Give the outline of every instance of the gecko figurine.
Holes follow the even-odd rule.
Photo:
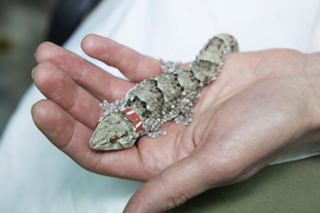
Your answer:
[[[128,91],[124,99],[119,99],[112,103],[105,101],[99,106],[105,111],[103,115],[99,120],[97,125],[89,142],[90,147],[95,150],[117,150],[131,147],[136,142],[138,138],[144,135],[155,138],[160,134],[164,135],[167,133],[160,130],[160,126],[173,118],[178,124],[185,119],[185,126],[192,122],[192,116],[193,112],[192,105],[200,97],[200,90],[204,85],[208,84],[216,79],[220,71],[226,52],[238,52],[238,44],[236,40],[233,36],[226,34],[220,34],[209,40],[189,68],[187,69],[179,67],[179,63],[171,62],[167,62],[162,65],[162,74],[142,81]]]

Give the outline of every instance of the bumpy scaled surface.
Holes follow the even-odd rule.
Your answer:
[[[106,100],[99,106],[105,111],[103,117],[100,118],[91,138],[89,144],[92,149],[97,150],[117,150],[131,147],[140,136],[147,135],[154,138],[160,134],[166,135],[158,128],[167,121],[173,119],[179,124],[184,119],[187,126],[192,120],[192,116],[193,112],[192,105],[199,97],[201,88],[205,85],[215,80],[219,74],[226,52],[238,52],[238,44],[236,40],[233,36],[226,34],[221,34],[210,39],[200,52],[196,59],[188,69],[180,68],[179,63],[171,62],[166,62],[162,67],[162,74],[143,81],[128,91],[127,95],[124,99],[120,99],[110,104]]]

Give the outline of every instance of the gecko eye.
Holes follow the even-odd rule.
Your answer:
[[[111,137],[110,140],[111,143],[116,143],[118,138],[117,135],[115,135]]]

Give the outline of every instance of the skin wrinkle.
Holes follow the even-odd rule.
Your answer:
[[[187,158],[188,161],[192,161],[192,165],[196,165],[193,170],[188,170],[187,168],[188,173],[181,176],[179,170],[183,171],[182,172],[186,171],[185,166],[186,168],[186,162],[182,162],[181,164],[178,164],[179,169],[175,169],[179,172],[175,173],[179,176],[177,181],[174,182],[170,181],[170,182],[172,186],[169,186],[169,188],[172,188],[176,186],[175,182],[179,184],[181,183],[180,179],[179,178],[181,178],[183,182],[187,183],[185,179],[183,178],[184,176],[191,177],[193,181],[192,181],[191,185],[194,186],[188,190],[186,191],[179,192],[179,190],[175,190],[176,196],[174,197],[170,197],[174,202],[176,206],[180,205],[192,197],[198,193],[195,191],[203,191],[210,185],[211,185],[209,180],[208,177],[213,175],[212,174],[210,168],[206,164],[202,163],[204,162],[206,158],[201,154],[199,154],[199,151],[195,151],[189,156]],[[195,187],[194,182],[200,182],[197,180],[200,180],[201,185],[196,186],[196,188],[193,188]],[[172,177],[168,180],[176,180],[177,178],[172,178]],[[205,172],[197,172],[201,170]],[[178,199],[178,202],[175,200]]]
[[[56,89],[52,92],[51,97],[63,97],[62,93],[63,94],[64,94],[64,90],[58,89]],[[59,77],[59,81],[65,85],[67,85],[64,79],[65,78],[62,78],[61,74]],[[47,76],[47,73],[43,73],[45,74],[45,78],[47,79],[51,79],[52,76]],[[49,62],[44,62],[49,64],[46,65],[50,65],[51,67],[55,66],[53,65]],[[42,85],[42,87],[45,86],[47,85]],[[57,69],[59,68],[53,67]],[[61,73],[62,75],[64,74],[62,73]],[[73,103],[70,104],[73,105]],[[64,88],[66,87],[61,87]],[[65,107],[68,108],[70,107]],[[41,82],[41,80],[39,81]],[[39,84],[41,85],[41,83]]]
[[[198,146],[200,145],[199,143],[202,141],[208,140],[208,137],[211,132],[212,135],[212,132],[206,131],[204,130],[211,129],[215,131],[216,131],[216,126],[217,126],[216,122],[210,122],[214,120],[219,120],[219,117],[221,109],[221,104],[224,104],[226,100],[221,100],[221,102],[219,102],[202,112],[203,115],[204,115],[208,113],[210,114],[204,117],[206,118],[203,120],[198,120],[202,122],[201,123],[197,122],[197,124],[195,128],[194,129],[194,137],[193,137],[195,142],[198,141],[198,144],[194,144],[196,145],[194,146]],[[215,108],[212,113],[209,113],[209,111],[213,109],[214,108]],[[202,115],[199,115],[199,117],[202,116]],[[204,135],[203,133],[204,131]]]
[[[92,159],[96,158],[96,159],[93,165],[94,166],[90,165],[89,166],[84,168],[88,170],[97,174],[101,174],[101,170],[102,171],[112,167],[114,165],[111,163],[114,159],[118,159],[115,157],[115,153],[120,151],[110,151],[110,153],[108,153],[108,160],[105,159],[104,153],[94,150],[91,151],[93,152],[86,153],[86,157],[88,155],[90,156],[87,158],[81,158],[85,163],[87,159],[93,160]],[[117,174],[113,174],[112,170],[110,173],[110,171],[106,173],[104,173],[104,175],[113,177],[118,178],[127,179],[137,181],[146,181],[151,177],[141,177],[136,175],[134,176],[129,177],[127,173],[128,172],[120,172]],[[138,164],[134,164],[134,167],[129,167],[134,171],[144,171],[139,168]],[[128,159],[126,160],[131,161],[133,160],[140,163],[140,161],[136,161],[136,159]],[[125,153],[123,157],[123,158],[126,157]],[[98,155],[95,157],[93,156]],[[118,168],[117,171],[119,170]]]
[[[160,186],[159,185],[162,187],[159,187],[155,190],[157,191],[151,191],[153,192],[149,194],[151,194],[151,197],[155,197],[158,194],[162,193],[163,189],[167,188],[164,186],[162,181],[158,179],[162,178],[160,176],[156,176],[155,178],[152,179],[154,180],[148,181],[147,184],[149,183],[149,185],[151,181],[153,181],[153,183],[156,179],[156,182],[160,182],[161,183],[156,185]],[[147,201],[149,201],[149,202],[145,202],[145,200],[143,200],[139,203],[143,203],[144,207],[143,209],[146,209],[145,206],[150,206],[150,202],[148,199]],[[148,207],[147,209],[149,209]],[[138,210],[137,212],[139,212]],[[150,196],[149,197],[150,199]]]
[[[149,178],[148,179],[158,174],[169,166],[170,166],[169,162],[175,162],[175,159],[172,159],[168,153],[165,157],[161,158],[165,161],[163,162],[158,161],[151,163],[151,164],[155,166],[151,167],[150,166],[150,160],[151,162],[150,158],[145,157],[150,155],[146,154],[145,154],[144,158],[142,153],[142,156],[141,163],[145,165],[148,165],[148,167],[143,167],[143,170],[148,172],[147,173],[149,174]],[[159,148],[162,148],[161,152],[166,153],[168,152],[161,147]],[[164,142],[166,141],[161,141]]]
[[[59,147],[59,150],[60,148],[63,152],[67,152],[65,151],[69,148],[67,147],[71,145],[69,144],[73,144],[71,143],[74,142],[74,138],[76,131],[76,125],[77,121],[73,120],[74,125],[73,123],[74,129],[73,127],[72,133],[70,137],[71,138],[66,140],[70,142],[68,142],[64,145]],[[70,157],[73,158],[73,156]]]
[[[168,167],[169,162],[173,162],[174,160],[171,155],[171,151],[166,150],[165,146],[160,147],[161,150],[160,151],[161,153],[165,153],[165,155],[162,159],[164,160],[160,161],[159,160],[156,164],[155,162],[157,173],[159,173],[164,169]],[[161,142],[165,143],[165,139]]]
[[[302,55],[303,67],[301,73],[304,77],[306,77],[308,73],[307,69],[308,71],[308,63],[307,62],[309,57],[307,56],[309,55]]]
[[[158,182],[160,182],[161,187],[163,190],[161,191],[166,191],[163,193],[167,194],[171,194],[171,186],[167,186],[167,183],[165,179],[162,174],[161,172],[158,177],[160,178],[157,178]],[[170,202],[167,202],[167,206],[168,205],[165,210],[167,210],[175,207],[180,205],[186,201],[185,199],[183,202],[177,202],[175,198],[170,196],[169,198]],[[186,197],[184,196],[183,196],[184,198]]]
[[[211,137],[206,140],[214,141],[212,140],[219,142],[214,146],[215,148],[213,149],[221,149],[218,147],[222,145],[220,144],[224,142],[222,141],[236,141],[231,144],[237,144],[239,139],[231,138],[228,137],[227,139],[224,137],[220,135],[219,138],[221,139],[218,139],[218,135],[214,135],[214,138]],[[224,159],[224,156],[226,155],[222,154],[225,152],[230,152],[230,149],[226,149],[228,150],[223,151],[223,153],[220,151],[217,153],[219,153],[222,155],[218,158],[218,156],[215,157],[216,161],[217,159],[221,158],[219,159]],[[211,150],[212,146],[211,147],[211,148],[206,150]],[[213,163],[215,164],[219,161],[215,162]],[[233,171],[232,174],[234,173]],[[228,161],[230,161],[229,159]]]
[[[277,101],[275,101],[267,103],[273,107],[273,108],[277,108],[277,109],[282,111],[283,113],[283,114],[287,115],[288,113],[288,111],[283,109],[283,108],[278,106]],[[270,125],[275,127],[276,130],[276,128],[268,119],[263,117],[263,116],[256,113],[255,114],[256,117],[260,117],[262,119],[266,122],[270,124]],[[271,98],[267,98],[265,99],[269,99]],[[292,104],[291,101],[290,104]],[[286,98],[285,96],[284,99]],[[289,91],[291,91],[290,89]],[[290,115],[289,117],[291,117]]]
[[[137,176],[131,177],[127,177],[127,179],[131,179],[132,180],[145,182],[147,181],[154,176],[154,173],[150,171],[149,170],[146,166],[145,168],[145,164],[143,164],[141,155],[140,154],[140,150],[135,148],[136,147],[133,147],[129,149],[135,149],[134,152],[135,150],[138,154],[138,158],[139,159],[135,158],[136,161],[134,162],[137,162],[132,169],[136,171],[139,171]],[[128,175],[125,172],[124,175],[123,174],[122,178]],[[144,173],[143,176],[139,176],[142,172]]]
[[[69,113],[69,112],[73,111],[73,107],[75,107],[79,98],[79,91],[80,87],[77,87],[76,92],[73,93],[73,97],[71,99],[72,101],[68,107],[65,107],[65,111]]]
[[[247,78],[248,78],[248,74],[250,74],[254,73],[253,69],[254,70],[257,62],[254,64],[252,60],[249,60],[249,65],[244,66],[244,65],[238,63],[234,63],[230,64],[229,61],[236,60],[238,61],[239,60],[240,62],[243,56],[240,55],[240,56],[236,53],[231,53],[227,54],[224,62],[223,69],[220,74],[221,75],[226,75],[227,73],[227,79],[230,80],[230,76],[233,76],[234,79],[238,79],[237,78],[246,80],[244,82],[248,81]],[[246,52],[242,54],[252,55],[252,52]],[[228,81],[225,81],[224,84],[227,85],[228,85]],[[228,72],[232,70],[235,72]],[[218,79],[216,80],[220,81],[218,76]],[[236,65],[236,66],[233,65],[237,64]],[[237,71],[234,70],[239,70]],[[225,87],[220,87],[223,88]]]
[[[307,55],[303,55],[303,61],[304,66],[302,70],[302,73],[305,78],[305,79],[308,83],[312,89],[310,91],[314,91],[315,94],[316,92],[317,91],[318,91],[317,87],[314,85],[312,80],[314,80],[309,77],[308,73],[312,73],[308,71],[309,69],[309,63],[310,57],[312,57],[316,54],[309,54]],[[312,112],[313,110],[305,103],[308,103],[305,96],[303,96],[304,102],[306,107],[310,113],[308,113],[311,117],[313,113]],[[319,94],[315,96],[317,97],[320,97],[320,94]],[[310,94],[310,93],[311,92],[307,91],[306,92]],[[318,98],[319,101],[320,98]],[[316,75],[317,77],[317,74]],[[318,75],[319,77],[319,74]],[[315,108],[316,110],[316,107]]]
[[[236,175],[240,177],[240,179],[235,182],[237,182],[244,179],[248,178],[253,174],[256,172],[252,171],[254,172],[251,171],[253,167],[254,169],[255,167],[254,165],[246,170],[249,172],[244,171],[242,172],[238,175]],[[262,159],[258,162],[265,161],[267,160],[264,159]],[[243,174],[248,174],[244,176],[243,175]],[[254,147],[250,146],[249,147],[253,148]],[[259,163],[256,164],[259,165]],[[246,145],[248,146],[248,144]],[[257,170],[256,168],[255,170]]]
[[[69,100],[68,101],[69,105],[63,107],[65,111],[71,114],[73,114],[79,110],[79,106],[81,105],[81,101],[83,97],[81,96],[80,95],[82,88],[83,87],[77,87],[77,85],[74,91],[76,91],[72,93],[72,97],[67,99]],[[93,119],[95,118],[91,117],[96,115],[90,111],[90,112],[85,114],[86,119],[82,118],[81,120],[86,120],[88,121],[97,120],[97,118]],[[92,129],[95,125],[94,124],[92,125],[89,124],[89,128],[91,127]],[[62,90],[61,92],[61,96],[62,98],[64,93]],[[84,90],[83,92],[85,92]],[[80,100],[80,104],[79,102]]]
[[[95,163],[93,165],[92,170],[90,170],[92,169],[88,170],[98,174],[101,174],[99,173],[100,169],[98,169],[102,163],[101,163],[103,155],[102,155],[99,153],[97,153],[95,158],[99,157],[97,158],[99,159],[95,159]]]
[[[315,96],[312,106],[312,108],[309,104],[308,107],[310,111],[310,117],[320,117],[320,110],[319,112],[320,106],[319,108],[320,102],[320,90],[318,89],[317,88],[320,77],[320,75],[316,75],[316,77],[312,79],[310,78],[308,79],[310,87],[314,89],[310,91],[312,91],[314,98]],[[317,121],[311,122],[310,121],[311,125],[310,123],[311,128],[317,127],[319,125],[319,121],[320,119],[315,120]],[[316,80],[313,79],[318,79],[318,81]],[[308,90],[309,94],[311,93]],[[308,103],[307,101],[306,103]],[[317,83],[314,83],[315,82]]]
[[[93,155],[97,155],[97,157],[98,157],[93,166],[93,170],[90,169],[89,171],[91,171],[95,173],[100,174],[100,171],[105,169],[109,167],[111,165],[105,164],[106,162],[108,163],[105,159],[103,155],[103,153],[101,153],[95,150],[93,150]],[[114,175],[109,175],[107,172],[105,175],[114,177],[121,178],[125,177],[126,176],[122,174]],[[109,156],[109,158],[112,158],[112,156]],[[112,155],[112,153],[108,153],[111,155]]]
[[[170,166],[169,162],[174,162],[174,159],[172,159],[171,154],[172,153],[168,154],[168,152],[164,147],[160,147],[161,149],[161,153],[165,153],[165,155],[166,156],[162,157],[163,161],[158,161],[153,164],[156,166],[155,168],[157,172],[156,172],[157,174],[161,172],[161,171],[169,166]]]
[[[90,129],[92,130],[96,127],[98,119],[99,116],[100,118],[103,114],[103,112],[100,108],[99,110],[98,108],[99,112],[97,115],[92,111],[89,112],[89,115],[87,120],[89,121],[93,121],[91,122],[86,125],[84,126],[86,126]]]
[[[121,64],[123,57],[123,50],[124,46],[122,45],[118,45],[120,46],[119,51],[120,54],[119,57],[118,61],[114,64],[111,65],[114,67],[119,67],[119,64]]]
[[[166,209],[166,210],[179,206],[184,203],[188,200],[188,197],[182,193],[178,193],[180,194],[175,194],[175,197],[170,197],[168,198],[172,201],[170,202],[173,203],[173,206],[169,204],[167,208]]]
[[[111,97],[107,98],[111,101],[109,102],[112,102],[120,98],[121,98],[121,99],[125,97],[125,95],[127,92],[127,90],[124,94],[123,92],[119,92],[122,94],[120,95],[119,96],[118,84],[115,84],[118,82],[114,81],[110,81],[109,84],[109,90],[112,90],[110,91],[112,92],[109,91],[109,94],[111,94]],[[131,88],[134,86],[133,84]]]
[[[234,156],[231,159],[230,157],[226,159],[225,157],[229,153],[223,154],[228,151],[230,150],[226,150],[226,151],[220,153],[220,155],[215,156],[215,161],[210,163],[207,167],[215,169],[209,174],[216,174],[218,175],[214,181],[211,178],[211,185],[209,181],[209,183],[211,187],[210,188],[216,187],[233,184],[239,182],[240,182],[241,179],[243,174],[250,170],[250,168],[246,168],[247,165],[242,165],[242,162],[239,162],[238,158]],[[236,144],[239,141],[235,141]]]
[[[99,174],[98,165],[100,164],[101,158],[104,156],[99,153],[85,152],[85,153],[84,157],[82,152],[81,154],[79,151],[77,151],[72,154],[70,152],[69,156],[73,159],[80,159],[80,160],[79,164],[86,165],[88,166],[84,167],[86,170],[97,173]],[[75,122],[75,126],[73,134],[67,145],[60,149],[63,151],[67,153],[68,147],[75,145],[73,146],[78,147],[77,142],[75,138],[76,133],[77,135],[77,130],[81,128],[79,128],[75,127],[80,125],[76,120]],[[95,163],[87,165],[86,162],[90,162],[86,159],[93,159],[91,155],[94,155],[95,160],[92,161],[95,162]],[[90,155],[89,156],[89,157],[86,156]],[[98,158],[97,160],[95,159]],[[81,163],[82,162],[84,163]]]
[[[208,116],[210,117],[206,117],[206,119],[200,123],[198,122],[200,121],[198,118],[196,125],[195,123],[196,127],[193,130],[193,135],[192,140],[194,143],[194,145],[195,149],[196,149],[200,142],[205,140],[203,139],[206,138],[207,138],[209,133],[205,131],[208,127],[210,122],[208,121],[212,119],[212,116]]]
[[[87,61],[88,60],[83,59],[82,66],[82,70],[81,75],[79,75],[78,79],[74,80],[85,89],[87,89],[88,86],[83,86],[85,85],[87,80],[85,80],[87,75],[90,75],[90,73],[85,70],[90,70],[90,66],[92,66],[91,62]],[[100,95],[98,95],[96,91],[91,91],[88,89],[93,96],[97,99],[101,101],[101,99]],[[109,83],[110,85],[110,80],[109,82],[108,80],[104,82],[107,88]]]
[[[178,150],[178,152],[176,152],[175,158],[174,160],[175,162],[184,158],[188,156],[194,151],[196,147],[196,143],[195,142],[193,138],[192,140],[192,147],[189,146],[190,143],[187,144],[181,141],[185,139],[184,138],[182,135],[184,135],[187,130],[186,128],[185,130],[178,134],[177,135],[175,139],[175,150]]]
[[[137,148],[138,154],[139,152],[138,158],[139,156],[139,161],[138,159],[139,165],[137,166],[141,169],[138,170],[143,171],[146,173],[144,176],[145,177],[140,180],[145,181],[146,181],[150,179],[152,176],[153,178],[154,173],[151,171],[150,170],[143,161],[143,157],[141,153],[140,149]]]
[[[81,68],[80,70],[77,78],[72,78],[76,81],[74,82],[81,84],[83,82],[85,81],[82,81],[83,78],[87,69],[86,68],[87,63],[91,63],[86,60],[81,58],[80,58],[82,63],[81,64]]]
[[[106,79],[105,81],[105,85],[107,83],[108,85],[104,86],[109,89],[108,93],[110,97],[104,98],[103,99],[103,95],[98,95],[95,97],[101,101],[104,100],[113,101],[119,99],[118,97],[117,90],[114,88],[117,88],[115,84],[120,82],[112,81],[108,80],[110,79]],[[101,49],[100,53],[103,54],[104,54],[104,49],[109,49],[108,47],[104,48],[98,48],[101,47],[97,44],[93,42],[93,44],[90,43],[92,43],[91,40],[93,40],[89,37],[92,37],[94,35],[89,35],[83,40],[86,40],[82,42],[82,49],[83,47],[84,51],[90,53],[87,55],[90,55],[95,58],[96,57],[92,56],[91,49],[93,49],[97,46],[99,47],[96,49]],[[112,66],[117,67],[122,60],[123,54],[122,48],[121,47],[120,49],[120,57],[116,64],[111,64]],[[108,54],[105,58],[109,58]],[[88,65],[89,64],[84,63],[84,65]],[[114,47],[110,47],[111,49]],[[88,39],[90,40],[88,41],[87,41]],[[120,46],[122,47],[124,45]],[[84,61],[86,61],[85,58]],[[106,63],[107,65],[109,64],[107,63]]]
[[[139,165],[137,165],[140,169],[138,170],[148,172],[149,174],[147,176],[151,177],[153,175],[150,173],[149,173],[147,169],[145,165],[147,165],[143,163],[143,158],[142,153],[138,146],[139,146],[139,142],[138,140],[136,144],[135,142],[135,146],[134,146],[130,149],[136,149],[138,154],[138,159]],[[144,181],[146,181],[145,179]]]
[[[255,118],[259,118],[263,120],[264,122],[261,123],[266,123],[271,127],[276,130],[277,129],[274,125],[272,121],[271,123],[270,120],[259,114],[255,112],[254,113],[253,117]],[[252,133],[252,135],[257,137],[261,140],[263,138],[258,137],[258,135]],[[287,112],[284,111],[285,118],[286,117],[291,117],[287,115]],[[276,104],[274,107],[278,108]],[[278,115],[277,118],[279,117]],[[269,131],[272,132],[274,131]],[[272,119],[274,119],[273,117]]]
[[[204,171],[209,171],[210,173],[210,167],[203,163],[204,162],[206,158],[200,154],[198,154],[199,151],[195,152],[194,152],[188,156],[188,158],[192,158],[196,163],[194,163],[200,167],[204,167]],[[201,173],[196,173],[201,176],[202,176],[202,184],[205,186],[209,186],[210,184],[211,186],[210,181],[211,174],[208,175],[207,172],[203,172]],[[186,196],[189,200],[192,196],[188,195],[190,196]],[[204,149],[204,148],[205,147],[201,148]]]
[[[318,91],[310,92],[312,86],[319,88],[315,79],[307,79],[315,84],[310,86],[305,81],[291,81],[287,79],[292,75],[298,75],[301,70],[299,55],[287,50],[267,50],[259,53],[240,53],[228,58],[228,63],[224,67],[228,72],[227,76],[223,70],[216,82],[204,89],[198,104],[193,122],[187,127],[180,129],[171,121],[166,128],[171,130],[165,138],[154,139],[155,143],[147,137],[141,138],[136,147],[124,151],[103,153],[105,157],[98,156],[96,152],[88,150],[87,138],[90,132],[81,125],[75,125],[78,131],[72,136],[74,141],[64,149],[68,155],[73,156],[75,161],[86,168],[91,168],[98,161],[96,172],[101,174],[143,180],[151,178],[160,173],[169,183],[163,182],[172,194],[168,194],[155,182],[144,185],[133,198],[134,202],[129,202],[127,210],[133,207],[130,212],[150,212],[179,204],[179,196],[183,195],[194,196],[208,189],[208,185],[214,187],[244,180],[250,177],[278,156],[294,146],[316,139],[317,135],[313,134],[308,137],[298,129],[300,125],[310,122],[305,119],[315,118],[320,114],[318,109],[319,103],[314,103],[308,106],[310,110],[308,117],[303,118],[304,114],[298,113],[298,123],[291,123],[290,113],[305,109],[305,105],[297,107],[307,100],[311,101],[320,99],[316,95]],[[140,57],[140,64],[130,75],[139,73],[141,78],[147,76],[150,70],[147,66],[152,67],[151,58],[144,58],[133,52],[125,52],[123,60],[127,60],[122,64],[128,64]],[[255,112],[262,111],[263,118],[267,119],[268,114],[272,115],[278,123],[277,132],[269,134],[268,129],[265,131],[256,125],[257,120],[271,129],[271,125],[259,118],[251,119],[254,114],[250,115],[251,111]],[[195,159],[177,159],[177,152],[170,149],[178,149],[184,154],[184,148],[196,142],[196,134],[201,137],[196,149],[191,152],[190,157],[197,154],[196,158],[202,160],[201,168],[196,164]],[[57,134],[57,131],[49,132],[57,125],[64,126],[68,118],[42,118],[40,120],[44,125],[46,120],[56,122],[43,128],[45,134]],[[60,54],[71,59],[63,61],[77,77],[77,71],[71,67],[80,61],[74,57],[70,57],[70,53]],[[129,87],[129,82],[115,83],[117,79],[111,76],[107,76],[116,88],[109,89],[121,91]],[[243,133],[248,126],[251,133],[257,132],[257,136],[262,137],[262,133],[267,136],[258,140],[252,139],[256,146],[250,146],[248,134]],[[79,109],[88,109],[90,97],[81,94],[77,103]],[[269,63],[262,63],[263,67],[245,68],[257,61],[258,56],[260,60],[265,60]],[[294,143],[286,139],[293,136],[287,132],[290,128],[295,130],[294,135],[301,134]],[[261,96],[262,104],[271,102],[279,108],[273,109],[270,105],[260,104],[252,97],[256,95]],[[59,136],[51,139],[54,144],[59,144],[71,135]],[[98,70],[88,66],[92,75],[104,76]],[[288,124],[281,116],[279,109],[286,112],[289,119]],[[207,137],[204,133],[195,131],[194,127],[206,127],[202,131],[208,132]],[[73,117],[79,117],[84,110],[71,112]],[[94,91],[99,91],[99,86],[90,83],[89,87]],[[223,89],[222,84],[230,87],[225,93],[218,93]],[[207,101],[207,105],[204,106],[206,99],[215,98],[219,103]],[[110,55],[108,59],[100,59],[110,61],[116,56]],[[238,78],[242,82],[237,84],[233,79]],[[185,182],[191,181],[183,186],[178,181]],[[280,137],[285,141],[271,140]],[[114,45],[113,52],[117,51],[118,46]],[[319,123],[319,119],[314,119],[315,125]],[[295,104],[288,108],[290,101]],[[276,92],[284,88],[284,93]],[[202,125],[198,122],[211,122]],[[245,67],[241,70],[237,69],[238,66]],[[268,147],[265,141],[271,141]],[[257,153],[251,153],[256,147]],[[117,99],[116,95],[114,91],[112,96]],[[299,86],[308,87],[301,90]],[[299,85],[293,85],[289,87],[293,82]],[[273,84],[266,84],[267,80]],[[287,63],[293,60],[292,65]],[[286,63],[283,67],[280,62]],[[298,96],[299,101],[294,101]],[[280,118],[275,117],[280,113]],[[171,141],[173,137],[177,141]],[[238,86],[242,87],[235,91]],[[189,171],[200,171],[195,173]],[[203,186],[205,180],[207,185]],[[251,103],[256,103],[253,107]],[[153,197],[148,197],[149,193]],[[162,158],[166,159],[165,163]],[[180,134],[180,138],[176,138]]]
[[[265,73],[257,80],[262,79],[266,79],[264,80],[272,79],[278,77],[278,75],[273,75],[276,73],[282,74],[283,73],[278,71],[279,63],[278,59],[272,58],[271,59],[266,55],[264,51],[258,51],[259,55],[260,55],[259,60],[260,61],[257,61],[254,67],[254,69],[258,69],[260,71],[256,73],[259,75],[261,75],[261,73]],[[270,50],[269,51],[273,52],[276,50]],[[283,53],[279,54],[281,55],[285,54]],[[274,66],[270,66],[272,63]],[[270,67],[271,67],[273,68],[271,69]]]
[[[167,189],[171,187],[167,187],[167,185],[165,181],[165,179],[162,174],[161,172],[157,177],[158,177],[157,179],[160,184],[162,189],[161,191],[165,191],[165,194],[169,194],[167,193],[171,190]]]
[[[134,71],[138,71],[142,69],[140,68],[141,66],[144,67],[145,66],[144,61],[145,56],[144,58],[144,56],[139,54],[138,59],[137,61],[136,59],[137,62],[134,67],[133,69]],[[138,81],[138,82],[142,82],[140,81]],[[137,79],[136,81],[137,83]]]
[[[225,132],[232,132],[233,128],[234,125],[226,127],[219,127],[220,123],[216,123],[209,125],[208,129],[216,129],[212,132],[208,133],[205,137],[204,141],[208,142],[209,141],[216,141],[212,143],[211,142],[209,147],[213,148],[215,149],[220,147],[223,140],[224,141],[238,141],[238,140],[232,137],[225,135]],[[222,131],[220,131],[217,129],[214,128],[218,128]],[[230,147],[229,145],[228,149],[228,151]],[[218,134],[216,133],[217,131],[218,133]]]
[[[116,100],[117,100],[116,89],[114,88],[118,88],[114,85],[115,83],[115,81],[109,81],[109,97],[106,97],[106,99],[109,103],[109,101],[112,102]],[[121,96],[120,98],[122,98]]]
[[[169,162],[174,162],[178,161],[178,160],[171,157],[172,154],[170,152],[168,155],[168,151],[164,148],[166,147],[160,147],[161,149],[161,151],[159,150],[160,153],[166,153],[166,155],[167,156],[160,158],[164,160],[163,161],[159,161],[152,163],[155,166],[147,170],[153,175],[153,176],[160,173],[163,170],[169,166],[170,166]],[[147,161],[144,162],[143,163],[143,164],[147,164],[151,162],[145,162],[150,160],[147,158],[144,159]],[[165,141],[161,141],[164,143],[165,143]]]
[[[52,55],[51,57],[51,54],[49,59],[45,59],[52,62],[57,62],[54,64],[58,65],[56,66],[62,70],[67,70],[68,66],[66,68],[66,65],[64,65],[69,63],[66,63],[66,57],[64,55],[66,54],[63,52],[59,53],[61,54],[61,57],[56,57],[56,54]],[[57,58],[61,58],[61,59],[57,61]],[[52,46],[51,42],[50,45],[51,46]]]
[[[223,100],[225,98],[222,98],[226,95],[222,95],[226,93],[224,89],[219,91],[218,90],[217,96],[213,99],[212,98],[212,103],[213,103],[215,104],[211,106],[214,107],[214,105],[220,104],[218,103]],[[225,88],[226,89],[225,85],[227,85],[227,82],[223,82],[223,84],[222,88]],[[219,99],[218,101],[216,97],[221,97],[220,100],[219,102]],[[232,94],[232,92],[228,92],[231,94]],[[203,88],[206,89],[208,88]]]
[[[139,151],[141,157],[141,161],[140,161],[142,165],[143,170],[141,171],[145,171],[152,177],[153,175],[159,171],[157,167],[157,164],[158,162],[155,163],[154,160],[152,163],[153,167],[150,167],[149,162],[150,164],[149,153],[145,153],[147,152],[142,148],[140,148]],[[139,142],[140,141],[136,142],[139,143]],[[141,140],[140,138],[139,140]],[[156,170],[157,172],[155,172]]]
[[[304,94],[308,92],[304,91],[300,86],[299,90],[302,95],[300,95],[301,99],[303,99],[299,102],[300,104],[299,106],[298,103],[295,103],[295,106],[300,109],[298,113],[299,114],[303,114],[305,118],[306,117],[310,117],[309,114],[310,114],[310,110],[307,103],[308,103],[307,99],[306,98],[310,96],[304,95]],[[305,125],[301,125],[301,123],[305,123],[301,121],[303,121],[304,120],[300,120],[300,125],[300,126],[304,126]],[[296,99],[300,96],[295,95],[297,97]]]
[[[80,125],[79,124],[77,120],[72,119],[73,124],[71,124],[75,127],[71,128],[72,130],[72,135],[71,133],[70,138],[67,138],[66,141],[68,141],[65,145],[57,147],[63,151],[63,152],[68,153],[68,151],[67,151],[71,145],[72,146],[74,143],[78,143],[75,140],[75,135],[77,134],[77,130],[80,128],[76,127]],[[77,159],[78,152],[73,153],[75,154],[69,153],[69,156],[74,159]],[[54,135],[55,131],[56,133],[57,131],[59,136],[61,133],[61,128],[57,128],[53,133],[52,135]],[[78,147],[76,144],[74,147]],[[64,128],[63,126],[62,128]],[[82,159],[81,157],[80,159]]]
[[[292,103],[291,101],[291,104],[294,104],[299,111],[298,110],[297,114],[302,115],[304,116],[302,117],[310,117],[309,114],[310,114],[310,110],[307,103],[309,102],[307,97],[311,97],[308,95],[304,95],[309,92],[303,90],[300,86],[297,91],[300,91],[301,96],[298,96],[297,93],[293,93],[294,98],[295,100],[299,100],[299,103],[294,102]],[[305,124],[305,119],[298,121],[301,127],[302,126],[309,126]],[[295,81],[294,83],[291,85],[295,85]],[[301,80],[300,81],[301,83]],[[299,98],[300,97],[300,100]],[[304,124],[306,125],[303,125]]]

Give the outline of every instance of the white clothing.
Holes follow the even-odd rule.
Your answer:
[[[167,60],[187,62],[193,60],[206,41],[214,35],[221,33],[228,33],[233,35],[237,38],[240,45],[240,51],[249,51],[273,48],[292,48],[305,52],[320,51],[320,2],[316,0],[278,0],[260,1],[246,0],[242,1],[232,0],[203,0],[199,1],[189,0],[106,0],[101,2],[63,47],[74,52],[118,76],[122,75],[115,69],[107,66],[85,55],[80,48],[80,42],[85,35],[93,33],[108,37],[132,48],[146,55]],[[101,176],[85,171],[50,143],[34,125],[30,113],[31,106],[39,100],[44,98],[33,84],[21,101],[15,113],[10,120],[3,134],[0,144],[0,212],[18,213],[58,212],[121,212],[128,200],[142,183]],[[307,157],[320,153],[320,143],[302,153],[289,154],[281,158],[276,162],[283,162]]]

